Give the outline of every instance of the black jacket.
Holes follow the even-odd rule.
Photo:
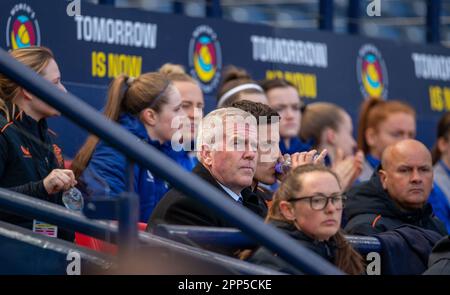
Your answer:
[[[450,236],[447,236],[442,239],[434,246],[431,254],[429,258],[428,265],[429,266],[428,270],[423,273],[426,275],[450,275]]]
[[[319,255],[333,264],[335,263],[336,252],[337,248],[336,244],[333,240],[320,242],[309,237],[299,230],[293,225],[285,222],[277,221],[272,221],[271,224],[283,231],[291,237],[299,242],[303,246]],[[303,274],[303,272],[286,262],[276,254],[264,247],[259,247],[247,261],[282,272],[293,274]]]
[[[0,118],[0,187],[5,188],[54,203],[62,204],[61,198],[61,194],[48,195],[43,184],[43,179],[54,169],[59,168],[63,168],[63,163],[61,151],[54,143],[48,130],[47,124],[45,119],[41,120],[37,122],[33,119],[22,112],[15,115],[14,121],[8,122],[2,115]],[[32,220],[8,213],[0,211],[0,220],[11,223],[31,229],[32,227]]]
[[[423,208],[412,211],[406,211],[399,208],[394,202],[383,188],[379,177],[378,172],[374,172],[370,180],[359,184],[352,188],[348,193],[348,200],[345,206],[344,212],[344,216],[347,221],[345,227],[345,231],[350,234],[363,235],[371,235],[394,229],[402,225],[407,224],[434,231],[442,235],[446,235],[446,230],[444,224],[433,215],[432,209],[430,204],[426,204]]]
[[[204,205],[175,189],[170,189],[158,204],[150,217],[147,230],[151,230],[155,225],[160,224],[193,225],[200,226],[223,227],[235,227],[229,221],[223,218]],[[244,206],[263,218],[264,218],[267,212],[267,207],[262,199],[252,192],[250,188],[247,188],[242,191]],[[194,169],[193,173],[197,175],[221,191],[227,196],[228,195],[217,182],[210,173],[200,162]]]
[[[427,269],[428,259],[433,247],[442,237],[442,236],[434,231],[423,229],[419,227],[408,225],[404,225],[392,230],[374,235],[380,242],[382,246],[381,265],[381,275],[416,275],[421,274]]]

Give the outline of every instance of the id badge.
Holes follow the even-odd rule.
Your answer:
[[[58,229],[57,226],[56,226],[42,222],[37,220],[33,220],[33,232],[45,235],[49,237],[56,238]]]

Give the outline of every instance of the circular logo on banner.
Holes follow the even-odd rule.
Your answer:
[[[35,17],[35,13],[32,8],[28,4],[21,3],[14,6],[10,13],[7,23],[6,32],[6,42],[8,49],[15,49],[28,47],[33,46],[40,46],[40,33],[38,21]]]
[[[220,78],[220,73],[222,66],[222,59],[220,43],[218,42],[216,33],[209,26],[201,25],[195,29],[192,35],[189,46],[189,63],[191,75],[199,81],[202,89],[205,93],[212,93],[217,86]]]
[[[370,97],[387,99],[388,90],[388,77],[386,65],[378,49],[374,46],[370,44],[363,45],[358,53],[357,66],[357,76],[361,92],[365,99]]]

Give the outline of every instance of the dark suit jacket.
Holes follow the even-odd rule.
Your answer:
[[[214,212],[203,204],[175,189],[171,189],[162,199],[154,210],[148,222],[147,232],[158,224],[193,225],[200,226],[223,227],[234,227],[231,223]],[[259,196],[252,192],[250,188],[246,188],[241,192],[244,202],[244,206],[258,215],[264,218],[267,213],[267,207],[264,201]],[[232,197],[227,194],[203,165],[199,163],[192,172],[197,175],[224,193],[225,196]]]

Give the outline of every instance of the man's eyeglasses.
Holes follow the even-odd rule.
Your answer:
[[[304,201],[305,200],[309,201],[311,209],[319,211],[325,209],[328,205],[328,203],[330,200],[337,210],[340,210],[344,208],[344,204],[347,198],[345,194],[338,194],[330,196],[328,196],[321,194],[317,194],[313,196],[307,196],[298,198],[294,198],[287,200],[290,202]]]

